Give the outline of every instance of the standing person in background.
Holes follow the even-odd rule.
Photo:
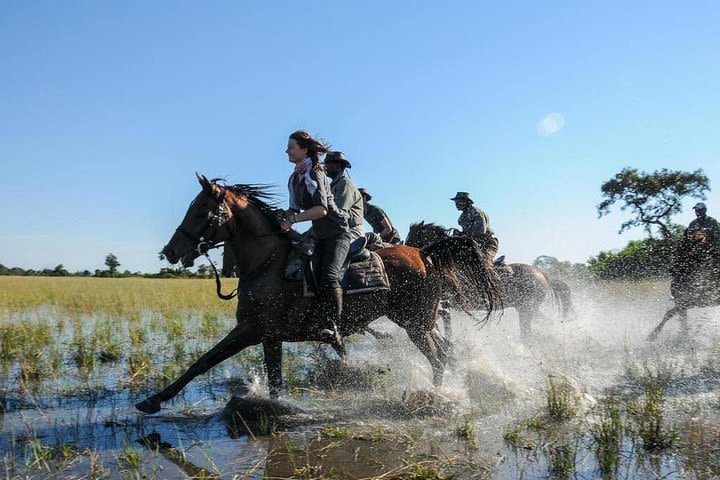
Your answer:
[[[306,131],[298,130],[289,136],[286,152],[291,163],[296,165],[288,181],[289,197],[289,208],[286,213],[286,219],[281,222],[280,229],[285,232],[289,231],[294,223],[312,221],[312,229],[317,240],[316,251],[320,261],[320,276],[319,301],[327,328],[321,330],[321,337],[339,352],[344,352],[344,345],[337,327],[341,318],[343,305],[343,293],[340,283],[340,274],[349,250],[350,238],[347,213],[337,207],[334,201],[330,186],[319,157],[329,151],[327,146],[314,138]]]
[[[348,213],[349,217],[348,222],[350,229],[351,253],[355,253],[352,246],[357,239],[366,237],[363,225],[364,209],[362,196],[345,169],[353,168],[351,164],[345,157],[343,152],[337,151],[330,151],[325,157],[324,161],[325,169],[328,177],[332,180],[330,186],[336,206]]]
[[[364,188],[360,188],[359,191],[363,198],[364,214],[364,218],[373,227],[373,232],[379,234],[383,242],[393,244],[397,244],[401,243],[401,239],[399,233],[390,220],[384,210],[377,206],[368,202],[373,198]]]
[[[492,265],[494,259],[497,253],[499,246],[499,242],[493,231],[489,225],[489,216],[481,209],[474,206],[474,203],[467,192],[457,192],[456,196],[450,199],[455,202],[457,209],[462,212],[458,220],[458,224],[462,229],[460,235],[472,238],[480,245],[481,249],[486,256],[488,264]]]

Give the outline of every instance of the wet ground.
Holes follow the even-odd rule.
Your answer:
[[[83,371],[66,358],[56,375],[36,381],[23,377],[19,363],[6,363],[0,378],[0,469],[7,478],[394,478],[648,478],[715,478],[720,475],[720,347],[720,308],[690,311],[691,337],[679,339],[677,323],[670,322],[654,344],[644,341],[669,304],[666,283],[616,284],[573,288],[578,318],[561,324],[548,304],[543,311],[550,319],[536,321],[532,338],[520,340],[516,313],[510,310],[481,329],[466,314],[453,313],[456,361],[441,389],[432,389],[430,367],[399,328],[382,319],[372,325],[393,338],[379,341],[367,335],[351,338],[350,361],[342,366],[327,348],[310,344],[286,345],[285,376],[290,391],[277,403],[267,399],[258,350],[247,351],[192,383],[157,416],[139,415],[132,405],[167,380],[160,374],[177,372],[164,364],[184,364],[210,344],[213,335],[183,335],[183,351],[162,335],[153,348],[157,326],[147,328],[146,351],[152,353],[154,375],[144,375],[137,365],[130,368],[128,355]],[[595,437],[609,398],[617,401],[622,428],[610,456]],[[568,416],[552,415],[553,400],[570,404]],[[68,349],[74,334],[57,330],[58,344]],[[668,443],[651,447],[647,436],[653,433]],[[9,315],[3,322],[27,320],[28,313]],[[32,314],[37,321],[54,314],[43,309]],[[654,388],[662,393],[656,404],[649,403]],[[122,343],[123,352],[133,351],[139,344]],[[218,338],[233,319],[222,319]],[[154,320],[151,315],[141,321],[150,326]]]

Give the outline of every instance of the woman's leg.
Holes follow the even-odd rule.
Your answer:
[[[326,328],[322,332],[324,337],[338,352],[344,352],[344,345],[338,328],[342,314],[343,293],[340,284],[340,275],[349,250],[350,238],[348,232],[331,238],[321,239],[318,243],[321,265],[320,292],[322,309]]]

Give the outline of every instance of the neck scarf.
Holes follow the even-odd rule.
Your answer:
[[[289,197],[289,205],[290,209],[299,211],[301,210],[296,197],[297,190],[304,183],[311,196],[314,194],[317,189],[317,183],[310,175],[313,170],[312,160],[307,156],[303,161],[296,164],[293,172],[290,176],[288,183]]]

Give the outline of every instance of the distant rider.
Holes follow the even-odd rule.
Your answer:
[[[707,216],[707,206],[702,202],[698,202],[693,208],[697,218],[690,223],[685,233],[686,237],[688,237],[694,233],[699,232],[704,233],[709,249],[716,251],[720,251],[720,226],[714,218]]]
[[[373,227],[373,232],[379,234],[383,242],[393,244],[398,244],[402,242],[398,231],[393,225],[385,211],[376,205],[369,203],[372,197],[364,188],[358,188],[363,198],[364,212],[364,219]]]
[[[489,225],[489,216],[481,209],[474,206],[474,203],[467,192],[457,192],[456,196],[450,199],[455,202],[457,209],[462,212],[458,220],[458,224],[462,229],[459,235],[471,237],[478,243],[486,257],[490,265],[498,252],[499,242],[493,231]]]

